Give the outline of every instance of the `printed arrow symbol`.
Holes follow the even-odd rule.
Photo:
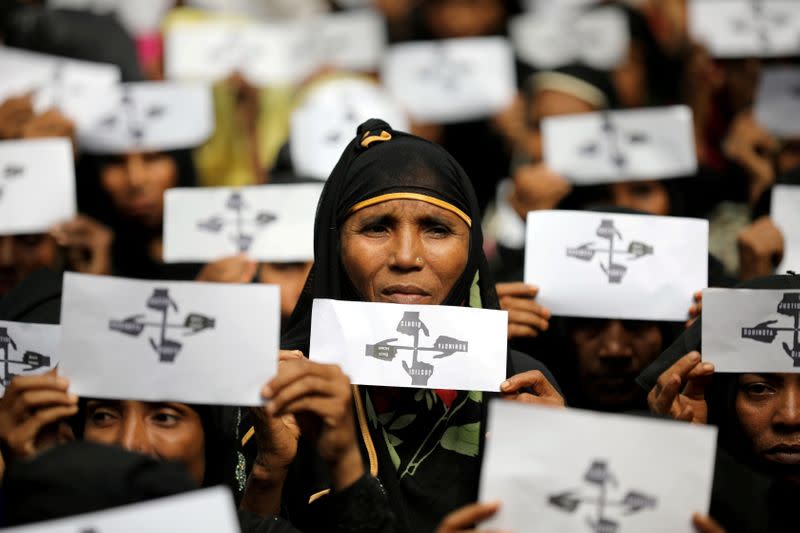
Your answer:
[[[581,502],[580,498],[574,495],[572,491],[566,491],[566,492],[550,496],[549,499],[549,503],[562,509],[568,512],[573,512],[577,509]]]

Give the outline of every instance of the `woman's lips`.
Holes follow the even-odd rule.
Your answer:
[[[765,451],[764,457],[770,461],[789,465],[800,465],[800,445],[777,445]]]
[[[399,284],[383,288],[380,293],[383,300],[394,303],[413,304],[419,304],[424,302],[430,298],[430,294],[419,286],[408,284]]]

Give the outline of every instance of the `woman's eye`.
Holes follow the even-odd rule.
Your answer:
[[[380,224],[372,224],[362,227],[362,233],[367,234],[381,234],[387,232],[387,226]]]
[[[158,412],[153,415],[153,420],[157,423],[161,425],[176,425],[180,418],[177,414],[170,412]]]
[[[103,410],[97,410],[92,412],[90,416],[92,422],[96,424],[101,424],[108,423],[114,419],[114,415],[112,412]]]
[[[653,188],[649,185],[642,184],[640,185],[634,185],[631,191],[634,196],[643,197],[648,196],[653,193]]]
[[[746,386],[746,392],[751,395],[757,396],[761,396],[769,394],[775,391],[772,387],[765,383],[753,383]]]

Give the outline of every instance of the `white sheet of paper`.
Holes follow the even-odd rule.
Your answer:
[[[92,153],[107,154],[124,153],[132,151],[162,151],[196,147],[204,142],[212,134],[214,127],[214,113],[210,88],[206,86],[166,82],[138,82],[118,85],[113,91],[109,91],[113,106],[94,122],[86,127],[77,129],[79,144],[83,150]]]
[[[540,406],[494,400],[489,403],[488,433],[478,501],[502,501],[498,515],[482,524],[485,529],[549,533],[603,531],[666,533],[694,533],[691,518],[693,513],[707,514],[710,503],[717,432],[716,427],[693,425],[678,422],[570,409],[561,410]]]
[[[0,102],[12,97],[17,97],[32,92],[34,108],[39,114],[53,107],[57,108],[80,127],[84,127],[106,110],[103,100],[97,98],[121,80],[121,70],[115,65],[82,61],[28,51],[20,49],[0,46],[0,71],[3,75],[0,79]]]
[[[42,374],[57,366],[60,342],[60,326],[56,325],[27,323],[6,321],[0,321],[0,373],[0,397],[15,375],[24,376]]]
[[[800,139],[800,67],[768,67],[762,71],[755,104],[755,116],[758,123],[771,133],[779,138],[790,139]]]
[[[240,529],[235,504],[228,488],[217,486],[191,492],[97,512],[77,515],[66,518],[41,522],[3,530],[8,533],[142,533],[173,533],[179,531],[226,533],[240,533]]]
[[[789,270],[800,271],[800,186],[794,185],[775,185],[772,190],[771,209],[771,217],[782,233],[784,238],[784,257],[775,272],[785,273]]]
[[[279,339],[279,290],[278,286],[259,284],[225,284],[190,282],[148,281],[65,273],[61,317],[62,324],[61,373],[70,379],[70,390],[79,396],[150,401],[173,401],[204,404],[261,405],[260,388],[276,373]]]
[[[527,11],[562,11],[579,9],[599,2],[601,0],[560,0],[556,1],[550,0],[523,0],[522,4]]]
[[[282,262],[303,262],[313,260],[313,239],[314,219],[323,184],[275,184],[237,188],[227,187],[181,188],[168,189],[165,194],[163,254],[165,262],[208,262],[243,252],[257,261]]]
[[[261,22],[214,19],[175,24],[166,36],[165,51],[165,70],[170,79],[212,81],[222,79],[237,71],[252,83],[261,86],[298,83],[326,65],[345,70],[372,71],[378,68],[387,38],[383,19],[372,10],[357,10],[283,22]]]
[[[693,39],[706,45],[714,57],[726,58],[751,57],[771,57],[794,56],[800,54],[800,4],[795,0],[768,0],[757,2],[750,0],[691,0],[688,6],[689,31]]]
[[[509,41],[500,37],[481,37],[434,41],[402,43],[390,47],[384,59],[381,77],[388,89],[413,118],[421,122],[444,123],[466,121],[493,115],[510,105],[516,93],[516,78],[513,51]]]
[[[547,118],[542,121],[544,160],[553,171],[563,175],[572,182],[579,185],[639,180],[662,179],[693,175],[697,169],[697,160],[694,139],[691,110],[685,106],[662,107],[599,113],[591,113]]]
[[[70,140],[63,138],[0,141],[0,235],[42,233],[47,232],[53,225],[73,218],[77,213],[73,156]]]
[[[327,179],[350,141],[355,137],[357,128],[363,122],[371,118],[381,118],[398,131],[408,131],[409,126],[407,118],[397,102],[379,85],[364,79],[347,78],[331,80],[315,88],[307,97],[302,104],[293,111],[290,124],[290,145],[291,157],[295,170],[299,175]]]
[[[628,51],[629,41],[629,32],[627,19],[622,11],[615,7],[603,7],[584,13],[565,13],[557,11],[551,14],[527,13],[514,17],[509,24],[509,34],[519,58],[530,65],[542,69],[549,69],[573,63],[582,63],[598,69],[609,70],[616,66]]]
[[[540,287],[536,302],[550,309],[554,315],[565,316],[645,320],[685,321],[688,317],[688,310],[695,292],[707,286],[708,244],[708,221],[701,219],[578,211],[531,211],[527,218],[527,233],[525,255],[525,281]]]
[[[741,372],[778,373],[800,372],[800,291],[784,290],[722,289],[712,288],[703,290],[702,336],[702,359],[714,364],[716,372]]]
[[[353,384],[438,389],[498,391],[501,383],[506,377],[507,351],[507,312],[460,307],[341,301],[317,298],[313,304],[309,358],[318,362],[339,364]]]

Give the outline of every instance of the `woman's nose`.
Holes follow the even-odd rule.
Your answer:
[[[147,173],[145,160],[141,154],[131,154],[126,159],[126,173],[129,185],[132,188],[142,188],[146,182]]]
[[[120,438],[120,440],[117,444],[123,448],[130,451],[145,454],[151,454],[152,451],[150,446],[145,424],[136,417],[127,417],[123,422]]]
[[[396,236],[394,240],[392,254],[390,260],[390,266],[397,269],[406,270],[413,270],[422,268],[424,265],[424,260],[421,248],[419,236],[414,232],[409,229],[403,228],[395,233]]]
[[[632,355],[631,347],[627,337],[628,334],[622,324],[619,320],[611,320],[603,333],[601,348],[598,354],[601,358],[607,359],[620,358],[630,358]]]

